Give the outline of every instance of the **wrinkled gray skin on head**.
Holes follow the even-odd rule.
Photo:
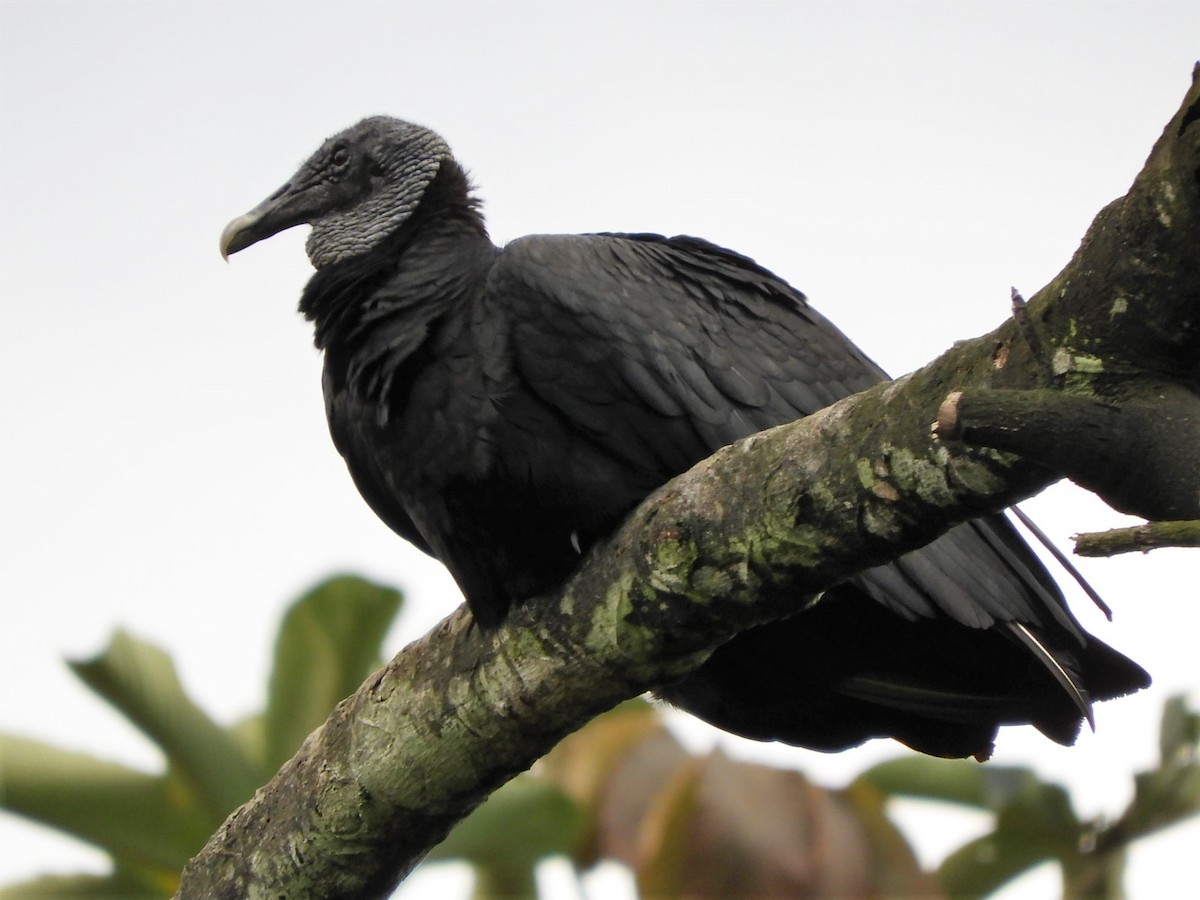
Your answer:
[[[305,223],[314,226],[305,246],[310,260],[316,268],[365,254],[398,229],[413,212],[443,161],[450,158],[450,149],[439,135],[418,125],[388,117],[370,117],[327,140],[298,170],[291,180],[253,210],[229,223],[221,237],[221,255],[227,256],[284,230]]]

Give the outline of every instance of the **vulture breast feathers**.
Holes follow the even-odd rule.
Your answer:
[[[227,227],[220,244],[227,255],[299,223],[312,224],[307,250],[316,270],[300,301],[325,355],[324,389],[331,434],[365,500],[391,528],[448,566],[482,626],[498,623],[510,607],[555,587],[569,576],[586,547],[608,534],[652,490],[735,439],[804,416],[887,376],[788,284],[744,256],[695,238],[634,234],[531,236],[493,247],[463,171],[438,134],[410,123],[377,116],[328,139],[285,186]],[[1072,743],[1094,700],[1126,694],[1149,684],[1143,669],[1081,629],[1052,579],[1002,515],[958,525],[928,546],[834,586],[820,603],[788,619],[749,630],[720,648],[697,672],[657,693],[664,698],[730,732],[825,750],[843,749],[873,737],[892,737],[924,752],[945,756],[988,755],[999,724],[1031,723],[1058,742]]]

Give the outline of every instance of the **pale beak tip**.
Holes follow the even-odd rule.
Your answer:
[[[228,263],[230,255],[246,247],[254,241],[247,239],[246,233],[253,224],[257,221],[257,217],[252,213],[240,216],[231,221],[222,231],[219,241],[219,250],[222,258]]]

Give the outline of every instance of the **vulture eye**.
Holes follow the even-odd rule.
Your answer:
[[[350,151],[344,146],[340,146],[335,148],[331,156],[331,160],[334,166],[343,167],[350,162]]]

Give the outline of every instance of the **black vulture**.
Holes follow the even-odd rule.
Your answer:
[[[500,623],[509,608],[562,583],[591,544],[607,535],[648,493],[724,445],[771,426],[799,418],[888,377],[795,289],[750,259],[694,237],[645,234],[535,235],[494,247],[464,170],[436,132],[398,119],[373,116],[327,140],[280,190],[227,227],[220,240],[226,256],[295,225],[311,224],[306,251],[316,270],[299,301],[324,355],[323,387],[331,435],[365,501],[394,531],[449,567],[481,628]],[[926,547],[840,583],[802,613],[743,633],[720,648],[694,674],[657,692],[662,698],[732,733],[830,751],[886,736],[933,755],[987,757],[1000,724],[1031,723],[1057,742],[1072,743],[1094,700],[1124,695],[1150,683],[1141,667],[1083,631],[1048,573],[1002,515],[958,525]]]

